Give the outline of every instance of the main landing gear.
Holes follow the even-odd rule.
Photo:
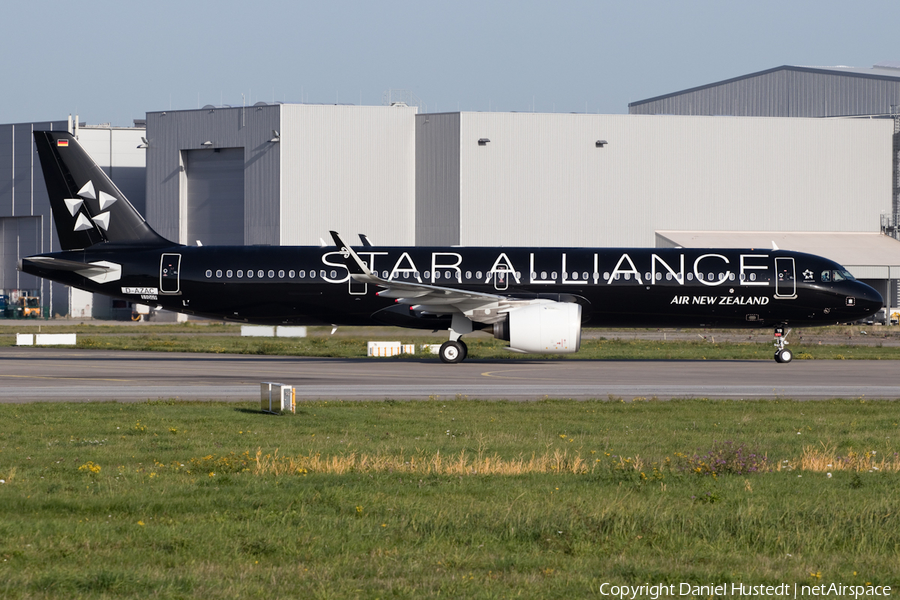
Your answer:
[[[449,330],[450,334],[450,340],[442,344],[438,352],[440,360],[445,363],[457,363],[462,362],[466,358],[468,350],[466,344],[460,339],[462,335],[473,332],[473,323],[461,313],[454,313],[452,317],[451,326]]]
[[[464,361],[467,355],[467,345],[460,339],[458,340],[451,340],[443,343],[439,350],[439,357],[442,362],[447,363],[458,363]]]
[[[776,326],[774,334],[776,351],[774,357],[775,361],[779,363],[787,363],[791,362],[793,355],[791,351],[785,348],[788,343],[786,339],[787,335],[790,333],[791,329],[787,329],[787,332],[785,332],[784,326]]]

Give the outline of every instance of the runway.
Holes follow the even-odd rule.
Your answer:
[[[458,365],[445,365],[434,359],[336,359],[180,353],[162,353],[13,347],[0,349],[0,403],[115,400],[126,402],[167,399],[240,401],[259,399],[259,382],[270,381],[295,386],[298,399],[403,399],[452,398],[530,400],[545,398],[608,399],[709,397],[727,399],[788,398],[799,399],[857,398],[900,398],[899,365],[894,361],[796,361],[784,366],[771,361],[470,360]]]

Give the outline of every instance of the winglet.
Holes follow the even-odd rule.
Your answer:
[[[780,249],[777,245],[773,239],[772,244],[772,250],[775,251],[780,250]]]
[[[372,244],[368,238],[365,234],[360,233],[358,235],[363,246],[366,247],[372,247]]]
[[[329,231],[335,243],[345,260],[345,264],[351,276],[357,281],[376,282],[381,280],[371,272],[367,265],[353,250],[350,246],[343,241],[338,233],[334,231]]]

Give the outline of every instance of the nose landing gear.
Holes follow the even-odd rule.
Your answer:
[[[780,325],[776,327],[774,332],[776,352],[775,353],[774,358],[777,363],[787,363],[791,362],[793,355],[791,351],[785,348],[786,345],[790,343],[785,339],[791,330],[790,328],[785,332],[785,327]]]

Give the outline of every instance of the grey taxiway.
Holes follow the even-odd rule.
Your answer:
[[[832,361],[796,360],[789,364],[761,361],[543,360],[539,359],[473,360],[454,365],[441,364],[436,358],[408,359],[341,359],[84,350],[62,348],[0,347],[0,402],[71,401],[139,401],[164,399],[237,401],[259,399],[260,382],[269,381],[295,386],[297,399],[404,399],[451,398],[531,400],[545,398],[610,399],[706,397],[728,399],[784,398],[801,399],[854,398],[889,399],[900,398],[900,382],[895,361]]]

